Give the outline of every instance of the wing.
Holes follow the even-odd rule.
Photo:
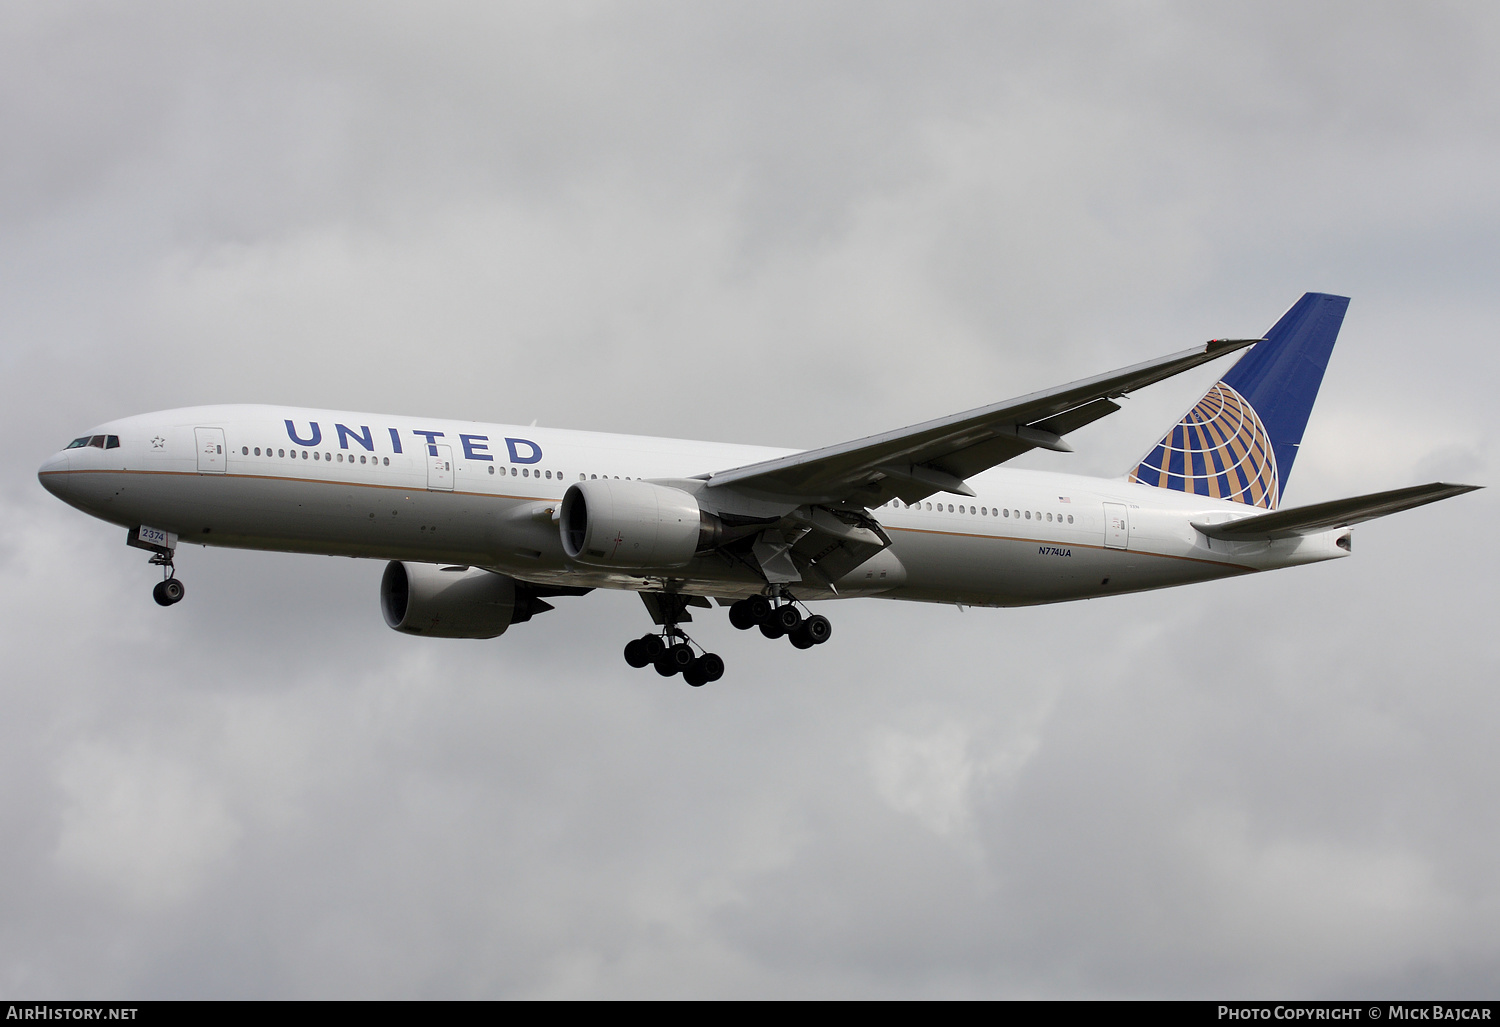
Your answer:
[[[1062,436],[1119,409],[1116,398],[1262,340],[1213,340],[1201,346],[1073,383],[871,437],[714,473],[707,478],[710,490],[730,486],[743,493],[805,504],[843,504],[876,507],[894,498],[911,503],[937,492],[974,495],[964,479],[1035,448],[1071,451]]]
[[[1427,484],[1266,513],[1218,523],[1193,523],[1194,527],[1207,536],[1227,541],[1259,541],[1293,537],[1351,525],[1476,490],[1481,486],[1444,483]]]

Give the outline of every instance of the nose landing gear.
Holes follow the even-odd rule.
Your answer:
[[[149,562],[163,567],[163,580],[153,587],[152,597],[158,605],[165,607],[174,605],[182,600],[185,594],[185,587],[181,581],[175,577],[175,568],[173,562],[173,555],[171,551],[155,553]]]

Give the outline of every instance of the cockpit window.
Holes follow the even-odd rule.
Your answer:
[[[107,435],[104,448],[107,449],[119,448],[120,444],[119,436],[115,435]]]
[[[106,439],[105,435],[95,435],[90,438],[89,442],[89,446],[95,448],[104,448]]]
[[[91,437],[82,437],[74,440],[65,448],[70,450],[73,449],[86,447],[89,443]]]

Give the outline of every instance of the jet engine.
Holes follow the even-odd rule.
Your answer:
[[[527,621],[532,615],[553,608],[532,594],[528,587],[509,577],[477,568],[398,562],[390,562],[385,569],[380,590],[382,612],[388,626],[403,633],[450,638],[492,638],[500,635],[512,624]]]
[[[600,479],[572,484],[565,494],[559,515],[562,545],[569,558],[585,564],[614,568],[674,568],[688,565],[695,553],[712,545],[720,528],[717,519],[701,510],[694,496],[680,489],[638,480]]]

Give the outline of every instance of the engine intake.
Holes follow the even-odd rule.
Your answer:
[[[712,546],[718,531],[718,520],[701,510],[694,496],[680,489],[637,480],[597,479],[571,485],[563,498],[559,521],[563,548],[569,558],[588,565],[622,568],[675,568],[687,565],[698,551]]]

